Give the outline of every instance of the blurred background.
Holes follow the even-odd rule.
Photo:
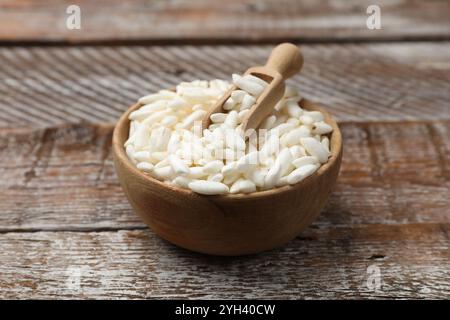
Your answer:
[[[449,45],[446,41],[450,36],[450,2],[443,0],[347,1],[250,0],[210,1],[203,0],[137,1],[102,0],[98,1],[24,0],[0,0],[0,59],[4,62],[0,70],[3,74],[0,126],[34,123],[44,125],[94,120],[112,122],[138,97],[149,92],[172,86],[182,80],[221,78],[229,79],[232,72],[243,72],[249,66],[263,64],[273,44],[289,40],[302,46],[305,57],[304,71],[292,81],[306,96],[328,106],[340,120],[364,121],[374,119],[392,120],[449,117],[448,99],[449,85]],[[379,30],[368,26],[373,4],[379,8]],[[73,15],[78,13],[78,28],[73,28]],[[24,104],[23,94],[34,98]],[[72,5],[78,6],[79,12],[73,11]]]
[[[387,1],[345,0],[166,0],[97,0],[0,0],[0,298],[285,298],[449,298],[450,256],[448,237],[450,226],[450,0],[395,0]],[[255,256],[230,259],[194,254],[166,243],[146,228],[130,207],[117,181],[111,157],[111,137],[114,124],[120,115],[141,96],[185,81],[216,78],[229,79],[232,73],[241,73],[251,66],[264,63],[273,46],[285,40],[300,46],[305,58],[303,71],[289,81],[306,97],[325,106],[338,121],[344,140],[344,156],[338,183],[326,207],[316,222],[285,247]],[[373,270],[377,271],[377,281],[371,282]]]
[[[239,0],[219,1],[197,0],[102,0],[94,1],[82,0],[76,1],[54,0],[1,0],[0,14],[2,26],[1,37],[3,41],[29,41],[70,42],[74,43],[89,41],[157,41],[182,43],[187,41],[220,42],[238,41],[243,43],[275,41],[288,39],[297,41],[364,40],[447,39],[449,31],[448,16],[449,2],[445,0],[386,0],[382,1],[356,0]],[[80,6],[82,13],[82,32],[74,32],[66,28],[66,8],[70,5]],[[372,5],[377,5],[382,11],[382,30],[373,32],[366,27],[367,8]]]

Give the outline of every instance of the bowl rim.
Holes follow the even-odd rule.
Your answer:
[[[126,154],[124,146],[126,139],[121,139],[120,134],[123,129],[128,136],[130,120],[127,118],[131,112],[142,106],[139,102],[130,106],[121,116],[114,127],[112,141],[112,150],[117,160],[121,162],[129,172],[151,184],[179,193],[189,196],[197,196],[219,201],[243,201],[263,198],[288,192],[308,184],[319,177],[323,175],[339,161],[342,153],[342,136],[337,123],[325,109],[320,105],[307,99],[303,98],[299,101],[299,105],[303,108],[310,111],[319,111],[324,114],[325,122],[332,126],[333,130],[330,137],[330,147],[331,155],[326,163],[322,164],[316,172],[299,182],[293,185],[286,185],[281,187],[249,193],[206,195],[196,193],[191,190],[161,181],[139,170],[131,161]]]

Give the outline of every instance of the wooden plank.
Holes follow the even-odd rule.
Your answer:
[[[430,1],[408,0],[390,1],[374,0],[354,1],[314,1],[304,2],[293,0],[278,1],[274,0],[257,1],[247,0],[233,0],[217,2],[205,0],[153,1],[131,0],[126,1],[112,0],[93,1],[79,0],[75,3],[81,7],[81,30],[69,30],[66,26],[66,9],[73,1],[48,0],[32,1],[1,0],[0,5],[0,41],[58,41],[79,43],[85,41],[134,41],[138,40],[163,41],[240,41],[248,43],[254,41],[278,41],[282,39],[307,40],[319,40],[392,39],[427,39],[449,38],[450,32],[450,4],[445,1]],[[369,30],[366,25],[368,5],[380,5],[382,30]]]
[[[139,97],[150,92],[173,86],[181,81],[189,81],[195,79],[230,78],[231,73],[242,72],[249,66],[263,64],[273,46],[268,45],[244,46],[235,45],[231,46],[153,46],[55,47],[0,47],[0,127],[34,127],[53,126],[68,123],[94,123],[115,122],[122,112]],[[450,42],[429,43],[356,44],[334,45],[303,45],[305,64],[301,74],[293,78],[290,83],[300,89],[304,96],[327,106],[332,114],[340,121],[429,121],[450,119],[450,75],[449,71],[450,51]]]
[[[118,184],[111,158],[111,126],[97,126],[85,124],[35,130],[27,129],[0,129],[0,211],[0,231],[75,230],[122,229],[145,228],[132,210]],[[358,224],[447,223],[450,217],[449,179],[450,147],[449,140],[450,122],[411,122],[407,123],[341,123],[345,148],[341,172],[336,189],[322,215],[315,224],[320,227],[344,226],[348,227]]]
[[[1,173],[2,177],[0,197],[1,209],[8,213],[9,218],[5,220],[1,229],[6,230],[22,229],[31,230],[63,229],[98,228],[122,228],[143,227],[125,199],[116,177],[110,152],[112,127],[76,126],[65,127],[32,131],[26,130],[13,131],[7,130],[0,131]]]
[[[310,229],[283,248],[257,255],[235,258],[224,258],[201,255],[177,248],[160,239],[147,230],[138,230],[98,232],[44,232],[22,233],[11,232],[0,235],[0,298],[104,298],[108,299],[127,298],[258,298],[262,299],[281,298],[291,299],[308,298],[433,298],[450,299],[449,233],[450,223],[442,224],[375,225]],[[378,268],[380,276],[380,288],[375,288],[369,277],[374,275],[374,268]]]

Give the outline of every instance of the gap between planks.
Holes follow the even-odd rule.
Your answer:
[[[19,233],[28,233],[51,232],[64,232],[85,233],[94,232],[98,233],[103,232],[113,232],[124,231],[145,230],[149,228],[143,224],[141,225],[132,226],[112,227],[92,227],[94,228],[84,227],[62,228],[61,227],[55,228],[16,228],[14,229],[0,228],[0,234]]]
[[[20,228],[10,229],[4,228],[0,229],[0,235],[11,234],[31,234],[44,232],[47,233],[57,233],[61,232],[68,233],[112,233],[124,231],[138,231],[147,230],[153,234],[153,232],[150,228],[143,224],[141,225],[117,227],[84,227],[64,228],[60,227],[56,228]],[[419,223],[413,223],[383,224],[358,224],[352,225],[352,229],[363,229],[369,227],[379,228],[382,227],[394,227],[399,230],[405,227],[404,231],[410,228],[420,228],[421,225],[425,228],[439,228],[445,234],[446,238],[450,238],[447,229],[450,228],[450,223],[421,222]],[[308,236],[304,236],[309,230],[322,229],[326,229],[328,228],[318,227],[314,223],[296,237],[302,240],[311,240]],[[332,228],[336,230],[340,229],[347,229],[350,227],[337,225]]]
[[[64,48],[79,47],[104,47],[102,46],[114,47],[129,46],[127,47],[142,46],[181,46],[190,45],[194,46],[215,45],[238,45],[243,46],[266,45],[274,45],[286,42],[291,42],[300,45],[315,45],[364,44],[415,43],[433,43],[446,42],[450,41],[450,34],[448,35],[437,35],[423,36],[409,35],[385,37],[360,37],[346,38],[320,37],[316,38],[312,37],[307,37],[299,39],[298,37],[283,37],[264,39],[248,39],[230,38],[226,39],[210,38],[206,38],[198,39],[194,38],[174,39],[146,39],[108,40],[84,40],[79,42],[75,42],[68,40],[4,40],[0,40],[0,47],[60,47]]]

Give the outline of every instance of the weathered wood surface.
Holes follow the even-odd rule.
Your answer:
[[[170,245],[146,230],[131,230],[92,232],[56,232],[8,233],[0,235],[1,276],[0,297],[5,298],[185,298],[366,298],[450,298],[449,275],[448,224],[429,224],[392,225],[372,225],[325,228],[311,228],[284,248],[253,256],[234,258],[221,258],[195,254]],[[371,271],[367,268],[379,267],[382,285],[378,291],[367,285]]]
[[[283,248],[254,256],[237,258],[220,258],[194,254],[175,247],[157,237],[142,224],[132,211],[119,187],[113,170],[110,151],[111,126],[83,124],[43,129],[0,129],[0,167],[2,179],[0,199],[0,298],[26,298],[150,298],[355,298],[359,297],[398,298],[450,298],[450,255],[448,234],[450,225],[450,164],[449,121],[432,122],[386,123],[341,123],[346,148],[339,183],[326,208],[318,220],[299,237]],[[380,268],[382,284],[380,291],[366,286],[369,275],[367,268],[373,264]]]
[[[273,46],[143,46],[67,47],[0,47],[0,127],[44,127],[72,123],[88,122],[93,123],[105,122],[113,123],[125,109],[143,95],[164,88],[170,87],[184,80],[220,78],[229,79],[232,72],[243,72],[250,66],[264,63]],[[340,121],[413,121],[450,120],[450,42],[423,42],[419,43],[302,45],[306,63],[301,73],[290,82],[302,91],[304,96],[327,106],[332,114]]]
[[[0,173],[2,177],[0,190],[0,232],[16,231],[57,230],[71,230],[126,229],[143,227],[137,216],[133,213],[120,188],[113,167],[110,147],[112,126],[75,125],[56,128],[32,130],[26,129],[0,131]],[[321,226],[329,228],[339,225],[349,227],[356,224],[381,224],[450,223],[450,141],[450,121],[429,123],[425,122],[411,123],[342,123],[341,128],[345,145],[344,156],[338,185],[326,209],[317,223]]]
[[[277,41],[281,39],[306,40],[321,40],[390,39],[450,39],[450,5],[448,1],[433,0],[429,1],[410,0],[388,1],[357,0],[347,1],[328,1],[266,0],[262,1],[242,0],[214,1],[206,0],[150,1],[135,0],[131,1],[109,0],[96,1],[80,0],[75,2],[68,0],[51,0],[29,1],[4,0],[0,2],[0,41],[56,41],[71,42],[94,41],[119,41],[142,40],[171,42],[176,41],[242,41],[247,43],[253,41]],[[66,8],[72,4],[80,5],[82,21],[81,30],[70,30],[66,28]],[[380,5],[382,16],[382,30],[370,30],[366,27],[367,7],[373,4]]]
[[[243,72],[248,66],[265,62],[272,45],[214,45],[38,47],[0,47],[0,288],[0,298],[398,298],[450,298],[450,252],[449,248],[450,206],[450,41],[428,42],[304,44],[305,68],[291,83],[302,90],[304,96],[325,105],[340,122],[344,140],[344,155],[341,174],[336,189],[318,220],[300,236],[283,248],[251,257],[229,258],[208,257],[179,249],[156,237],[133,213],[120,188],[112,165],[110,145],[113,124],[120,114],[141,95],[191,79],[227,78],[233,72]],[[306,9],[294,1],[242,2],[232,1],[203,7],[204,1],[157,2],[80,1],[84,16],[83,33],[67,32],[64,28],[64,11],[69,2],[51,1],[28,2],[0,0],[0,41],[39,41],[156,40],[203,41],[213,37],[217,41],[242,40],[271,42],[280,39],[346,40],[365,39],[449,39],[449,3],[444,1],[407,1],[383,2],[383,30],[370,32],[365,27],[365,1],[309,2]],[[368,266],[377,266],[381,273],[381,289],[375,291],[367,286]],[[178,24],[167,25],[168,17],[179,17]]]

